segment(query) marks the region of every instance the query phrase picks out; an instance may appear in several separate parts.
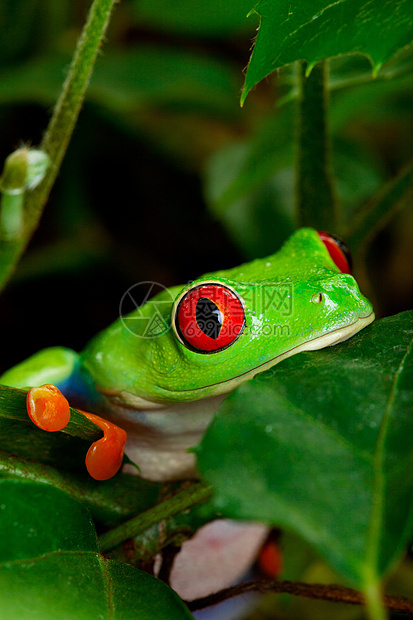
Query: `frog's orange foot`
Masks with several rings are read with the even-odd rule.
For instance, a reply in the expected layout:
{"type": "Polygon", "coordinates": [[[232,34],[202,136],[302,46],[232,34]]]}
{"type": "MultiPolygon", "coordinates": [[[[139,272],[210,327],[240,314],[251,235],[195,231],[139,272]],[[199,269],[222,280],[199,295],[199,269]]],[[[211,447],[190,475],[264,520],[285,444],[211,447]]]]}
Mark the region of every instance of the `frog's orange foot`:
{"type": "MultiPolygon", "coordinates": [[[[114,476],[121,467],[127,435],[125,431],[112,423],[105,420],[96,415],[82,411],[80,412],[103,430],[104,436],[90,446],[85,459],[86,467],[90,475],[97,480],[106,480],[114,476]]],[[[68,423],[70,419],[70,410],[68,401],[56,386],[49,384],[31,388],[27,395],[27,408],[28,414],[33,423],[41,429],[50,432],[62,430],[68,423]]]]}
{"type": "Polygon", "coordinates": [[[46,384],[41,386],[31,388],[27,395],[27,408],[28,414],[33,423],[41,429],[46,431],[53,432],[61,430],[67,425],[70,419],[70,411],[69,404],[67,400],[56,386],[50,384],[46,384]]]}
{"type": "Polygon", "coordinates": [[[85,461],[87,469],[90,475],[97,480],[106,480],[114,476],[118,471],[122,464],[127,434],[123,429],[108,421],[103,419],[99,416],[82,411],[82,413],[103,430],[105,436],[92,444],[87,453],[85,461]]]}

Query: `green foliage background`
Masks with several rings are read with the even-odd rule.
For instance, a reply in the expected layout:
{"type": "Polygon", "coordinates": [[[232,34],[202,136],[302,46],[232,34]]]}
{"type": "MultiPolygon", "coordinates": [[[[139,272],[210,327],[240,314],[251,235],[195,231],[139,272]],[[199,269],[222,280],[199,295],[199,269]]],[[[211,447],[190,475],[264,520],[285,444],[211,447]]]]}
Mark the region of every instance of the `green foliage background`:
{"type": "MultiPolygon", "coordinates": [[[[251,41],[258,23],[256,14],[246,19],[251,3],[205,0],[201,3],[125,0],[115,10],[106,43],[97,62],[85,105],[40,227],[2,300],[0,323],[16,336],[12,350],[1,348],[0,372],[44,346],[62,344],[80,349],[92,335],[116,318],[121,295],[131,284],[144,280],[157,280],[166,286],[187,281],[205,271],[232,266],[245,259],[274,252],[294,227],[294,201],[293,148],[296,78],[292,65],[261,83],[240,110],[239,99],[251,41]],[[282,98],[292,101],[279,108],[274,104],[282,98]]],[[[361,56],[346,56],[331,61],[331,124],[334,146],[333,163],[338,183],[337,188],[347,221],[383,183],[398,172],[411,155],[413,77],[409,69],[413,57],[406,51],[385,66],[372,85],[369,61],[361,56]],[[398,73],[397,79],[383,79],[398,73]]],[[[23,140],[37,146],[62,82],[90,2],[83,1],[4,0],[0,13],[0,154],[3,159],[23,140]]],[[[373,297],[378,315],[388,315],[412,306],[413,272],[413,210],[405,208],[374,241],[368,255],[368,276],[356,272],[367,294],[373,297]]]]}

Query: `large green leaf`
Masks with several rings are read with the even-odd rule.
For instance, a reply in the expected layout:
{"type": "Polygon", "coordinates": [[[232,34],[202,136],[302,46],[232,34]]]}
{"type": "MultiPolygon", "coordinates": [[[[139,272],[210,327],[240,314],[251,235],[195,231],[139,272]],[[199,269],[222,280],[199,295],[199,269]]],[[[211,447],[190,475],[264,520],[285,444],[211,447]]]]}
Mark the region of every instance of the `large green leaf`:
{"type": "Polygon", "coordinates": [[[314,0],[310,2],[301,0],[261,0],[256,8],[261,20],[257,41],[248,68],[242,96],[243,102],[249,91],[262,79],[278,68],[297,60],[306,60],[310,68],[321,60],[342,54],[361,53],[368,56],[376,73],[387,60],[413,40],[413,13],[410,0],[339,0],[332,2],[325,0],[314,0]]]}
{"type": "Polygon", "coordinates": [[[286,360],[237,389],[224,403],[198,450],[199,468],[203,478],[216,487],[217,505],[226,515],[242,519],[260,520],[295,530],[321,553],[351,582],[359,587],[377,586],[379,578],[398,561],[412,533],[413,453],[412,437],[413,433],[413,311],[378,321],[344,344],[315,352],[301,353],[286,360]]]}
{"type": "Polygon", "coordinates": [[[173,591],[156,578],[122,563],[106,559],[99,554],[96,535],[88,510],[60,490],[44,485],[18,481],[2,480],[0,484],[1,507],[0,514],[0,605],[2,617],[12,620],[23,618],[30,620],[52,620],[58,619],[88,620],[92,618],[132,620],[173,619],[179,620],[192,617],[187,608],[173,591]]]}

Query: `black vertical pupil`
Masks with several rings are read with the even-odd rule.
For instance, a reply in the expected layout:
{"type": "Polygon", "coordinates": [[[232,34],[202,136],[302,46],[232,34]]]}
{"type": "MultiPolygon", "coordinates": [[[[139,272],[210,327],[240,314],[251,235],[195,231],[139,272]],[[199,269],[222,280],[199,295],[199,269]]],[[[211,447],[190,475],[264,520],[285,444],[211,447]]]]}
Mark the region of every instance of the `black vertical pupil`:
{"type": "Polygon", "coordinates": [[[217,339],[221,331],[223,318],[221,312],[216,304],[208,298],[200,297],[197,302],[195,314],[196,316],[196,321],[200,329],[208,336],[214,339],[217,339]]]}

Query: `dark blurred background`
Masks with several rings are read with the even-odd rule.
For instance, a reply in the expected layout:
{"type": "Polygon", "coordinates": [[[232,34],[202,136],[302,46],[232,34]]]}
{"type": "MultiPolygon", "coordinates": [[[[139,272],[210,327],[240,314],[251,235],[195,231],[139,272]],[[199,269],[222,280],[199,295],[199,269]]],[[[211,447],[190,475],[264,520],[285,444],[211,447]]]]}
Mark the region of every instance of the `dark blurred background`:
{"type": "MultiPolygon", "coordinates": [[[[134,283],[150,279],[168,286],[185,282],[206,272],[275,252],[294,227],[294,134],[296,118],[296,67],[288,67],[261,83],[249,96],[243,109],[238,105],[243,76],[258,21],[257,16],[245,17],[254,4],[251,0],[177,0],[122,0],[115,10],[104,47],[97,62],[85,105],[39,228],[0,302],[3,346],[0,355],[0,372],[45,346],[64,345],[80,350],[93,335],[117,318],[122,294],[134,283]]],[[[333,142],[333,163],[344,222],[351,223],[354,213],[412,158],[413,54],[409,49],[389,63],[373,82],[368,60],[356,55],[331,61],[331,126],[333,142]]],[[[0,155],[2,160],[22,143],[37,146],[46,127],[90,4],[90,0],[2,0],[0,11],[0,155]]],[[[364,290],[373,298],[379,316],[393,314],[413,306],[413,210],[406,204],[372,243],[367,259],[367,276],[360,271],[364,290]]]]}

